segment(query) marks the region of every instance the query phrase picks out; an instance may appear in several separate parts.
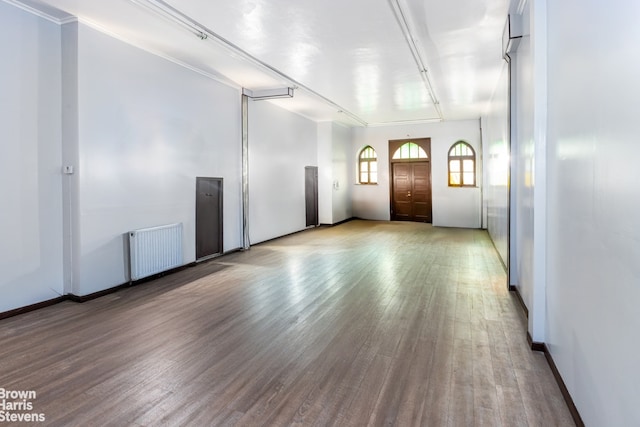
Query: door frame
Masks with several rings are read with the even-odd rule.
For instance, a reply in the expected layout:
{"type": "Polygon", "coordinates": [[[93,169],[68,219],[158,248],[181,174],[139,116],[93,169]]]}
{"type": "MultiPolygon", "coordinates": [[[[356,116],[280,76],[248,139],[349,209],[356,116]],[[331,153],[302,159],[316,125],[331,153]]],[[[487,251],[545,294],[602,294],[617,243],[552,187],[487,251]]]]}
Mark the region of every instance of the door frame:
{"type": "Polygon", "coordinates": [[[394,203],[393,194],[394,188],[393,163],[410,163],[425,162],[429,163],[430,200],[431,212],[430,211],[431,224],[433,221],[433,187],[432,176],[431,147],[431,138],[420,137],[422,138],[413,138],[394,140],[388,140],[389,149],[388,153],[389,161],[389,205],[390,219],[394,221],[394,211],[393,213],[394,203]],[[404,144],[410,142],[412,142],[416,144],[426,152],[428,157],[425,159],[392,159],[393,153],[404,144]]]}
{"type": "Polygon", "coordinates": [[[223,239],[223,210],[224,188],[224,181],[222,177],[196,177],[196,191],[195,214],[195,243],[196,261],[201,261],[224,254],[223,239]],[[204,181],[214,182],[218,184],[218,223],[217,225],[219,230],[218,237],[218,246],[220,251],[215,253],[199,256],[199,237],[198,232],[199,230],[198,223],[204,219],[198,217],[198,187],[199,183],[204,181]]]}

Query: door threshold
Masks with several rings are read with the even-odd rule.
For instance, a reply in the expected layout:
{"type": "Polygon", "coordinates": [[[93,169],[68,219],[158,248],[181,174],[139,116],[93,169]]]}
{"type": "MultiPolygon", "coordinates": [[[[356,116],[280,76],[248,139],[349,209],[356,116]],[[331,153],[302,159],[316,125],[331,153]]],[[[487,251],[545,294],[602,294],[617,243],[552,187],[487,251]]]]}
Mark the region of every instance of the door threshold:
{"type": "Polygon", "coordinates": [[[196,261],[195,259],[195,263],[199,263],[203,262],[219,257],[223,255],[223,253],[217,253],[215,254],[207,255],[207,256],[200,258],[199,257],[196,261]]]}

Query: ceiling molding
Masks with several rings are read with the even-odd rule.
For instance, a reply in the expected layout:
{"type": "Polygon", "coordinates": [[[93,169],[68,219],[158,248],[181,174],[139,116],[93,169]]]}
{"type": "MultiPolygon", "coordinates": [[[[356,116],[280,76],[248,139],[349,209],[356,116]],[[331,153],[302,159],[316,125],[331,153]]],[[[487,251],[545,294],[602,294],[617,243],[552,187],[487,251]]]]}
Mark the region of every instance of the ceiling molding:
{"type": "Polygon", "coordinates": [[[59,21],[60,25],[63,25],[76,22],[79,22],[78,18],[75,16],[70,16],[70,17],[60,20],[59,21]]]}
{"type": "Polygon", "coordinates": [[[342,113],[364,126],[368,123],[357,115],[346,109],[327,97],[321,94],[269,64],[255,57],[232,42],[228,40],[194,19],[162,0],[128,0],[132,3],[137,5],[166,19],[194,34],[203,40],[211,40],[249,63],[278,78],[283,79],[290,85],[309,94],[342,113]]]}
{"type": "Polygon", "coordinates": [[[65,18],[62,20],[56,17],[42,11],[36,8],[25,4],[19,1],[15,0],[0,0],[1,1],[39,17],[56,24],[61,25],[64,21],[70,18],[65,18]]]}
{"type": "Polygon", "coordinates": [[[242,90],[242,85],[222,75],[216,74],[210,72],[186,63],[167,54],[144,46],[128,38],[113,32],[98,24],[90,20],[82,18],[76,18],[77,22],[84,24],[93,29],[134,47],[161,58],[194,72],[240,91],[242,90]]]}

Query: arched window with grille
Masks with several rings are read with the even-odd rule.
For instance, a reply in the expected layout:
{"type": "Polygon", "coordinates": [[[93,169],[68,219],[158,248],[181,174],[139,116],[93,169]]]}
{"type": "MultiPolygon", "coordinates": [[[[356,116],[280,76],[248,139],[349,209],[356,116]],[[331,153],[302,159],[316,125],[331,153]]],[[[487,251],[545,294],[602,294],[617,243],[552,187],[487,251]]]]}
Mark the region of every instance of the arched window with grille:
{"type": "Polygon", "coordinates": [[[452,145],[449,151],[448,158],[448,185],[455,187],[474,187],[476,184],[476,159],[475,152],[469,144],[463,141],[458,141],[452,145]]]}
{"type": "Polygon", "coordinates": [[[359,183],[362,184],[377,184],[378,171],[377,164],[377,155],[375,150],[370,146],[365,146],[360,152],[358,157],[359,161],[358,165],[359,183]]]}

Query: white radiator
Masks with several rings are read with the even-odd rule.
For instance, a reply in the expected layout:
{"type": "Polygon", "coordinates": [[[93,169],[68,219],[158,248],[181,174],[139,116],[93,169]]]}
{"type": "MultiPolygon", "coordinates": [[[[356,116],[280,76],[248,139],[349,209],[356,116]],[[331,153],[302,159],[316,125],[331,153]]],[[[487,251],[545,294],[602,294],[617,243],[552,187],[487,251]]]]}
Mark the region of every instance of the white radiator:
{"type": "Polygon", "coordinates": [[[129,232],[130,274],[130,280],[133,281],[181,266],[183,262],[182,239],[182,223],[172,224],[136,230],[129,232]]]}

